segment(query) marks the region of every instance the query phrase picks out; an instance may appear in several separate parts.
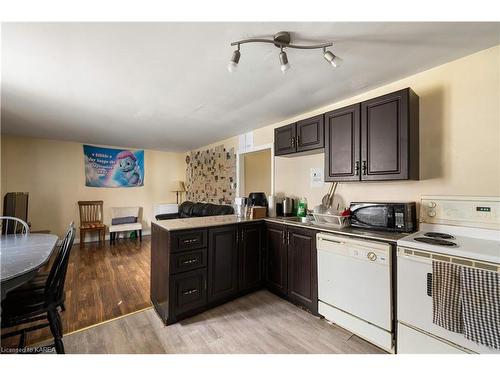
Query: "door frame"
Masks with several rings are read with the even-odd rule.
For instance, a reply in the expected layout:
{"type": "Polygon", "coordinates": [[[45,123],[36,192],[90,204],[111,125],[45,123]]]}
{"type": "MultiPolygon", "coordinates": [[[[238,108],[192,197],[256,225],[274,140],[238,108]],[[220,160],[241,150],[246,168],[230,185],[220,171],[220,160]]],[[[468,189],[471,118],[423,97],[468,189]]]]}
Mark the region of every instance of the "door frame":
{"type": "Polygon", "coordinates": [[[270,194],[273,195],[275,194],[275,174],[274,147],[274,143],[268,143],[261,145],[257,146],[253,146],[249,148],[242,150],[238,149],[236,155],[236,197],[241,197],[244,193],[244,158],[243,156],[250,153],[267,150],[270,150],[271,174],[271,190],[270,194]]]}

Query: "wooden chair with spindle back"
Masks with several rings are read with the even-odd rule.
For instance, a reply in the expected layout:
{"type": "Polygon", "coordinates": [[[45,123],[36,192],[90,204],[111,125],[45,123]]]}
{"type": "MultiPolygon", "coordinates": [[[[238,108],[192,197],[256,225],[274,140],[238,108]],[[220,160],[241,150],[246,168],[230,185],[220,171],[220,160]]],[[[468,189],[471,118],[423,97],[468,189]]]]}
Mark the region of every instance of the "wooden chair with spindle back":
{"type": "Polygon", "coordinates": [[[78,201],[80,216],[80,246],[82,246],[85,241],[85,236],[87,232],[99,231],[99,242],[102,240],[104,243],[105,239],[106,226],[103,222],[103,201],[78,201]]]}

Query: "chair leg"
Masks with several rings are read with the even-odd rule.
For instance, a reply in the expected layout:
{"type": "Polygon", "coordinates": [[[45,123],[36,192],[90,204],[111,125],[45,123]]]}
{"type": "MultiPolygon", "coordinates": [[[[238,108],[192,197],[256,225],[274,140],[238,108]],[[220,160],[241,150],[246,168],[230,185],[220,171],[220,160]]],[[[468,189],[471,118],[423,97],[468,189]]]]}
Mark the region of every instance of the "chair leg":
{"type": "Polygon", "coordinates": [[[142,241],[142,230],[143,229],[139,230],[139,237],[141,243],[142,241]]]}
{"type": "Polygon", "coordinates": [[[58,312],[51,309],[48,311],[47,315],[51,332],[54,338],[54,344],[56,351],[56,353],[60,354],[64,354],[64,347],[62,339],[62,326],[60,318],[58,312]]]}
{"type": "Polygon", "coordinates": [[[85,241],[85,232],[84,230],[80,230],[80,247],[82,247],[85,241]]]}

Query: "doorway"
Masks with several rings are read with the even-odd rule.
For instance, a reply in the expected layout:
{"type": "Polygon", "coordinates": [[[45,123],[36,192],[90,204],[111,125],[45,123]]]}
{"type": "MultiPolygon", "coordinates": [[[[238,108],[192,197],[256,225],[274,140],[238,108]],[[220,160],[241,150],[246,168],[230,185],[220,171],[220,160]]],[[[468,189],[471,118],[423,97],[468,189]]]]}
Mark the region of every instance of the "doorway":
{"type": "Polygon", "coordinates": [[[253,192],[264,192],[268,196],[274,194],[274,162],[272,146],[268,145],[257,148],[253,148],[244,152],[238,152],[237,163],[237,196],[241,196],[248,197],[249,194],[253,192]]]}

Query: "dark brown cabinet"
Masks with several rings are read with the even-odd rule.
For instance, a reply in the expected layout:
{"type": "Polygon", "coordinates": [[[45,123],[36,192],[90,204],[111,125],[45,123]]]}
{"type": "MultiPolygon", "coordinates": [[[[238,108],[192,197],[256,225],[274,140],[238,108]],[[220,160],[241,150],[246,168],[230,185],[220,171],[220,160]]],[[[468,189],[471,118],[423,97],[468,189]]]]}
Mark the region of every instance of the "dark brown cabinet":
{"type": "Polygon", "coordinates": [[[234,296],[238,291],[238,258],[237,235],[237,225],[222,226],[224,227],[210,228],[208,232],[208,301],[209,303],[234,296]]]}
{"type": "Polygon", "coordinates": [[[255,221],[193,230],[167,230],[152,222],[151,269],[151,300],[155,309],[165,324],[171,324],[264,286],[273,292],[317,314],[317,279],[315,231],[308,229],[261,221],[255,221]]]}
{"type": "Polygon", "coordinates": [[[274,134],[275,155],[289,155],[300,152],[316,150],[321,151],[324,147],[324,118],[322,114],[314,117],[302,120],[298,122],[281,127],[275,129],[274,134]]]}
{"type": "Polygon", "coordinates": [[[324,147],[324,115],[320,115],[314,117],[297,122],[296,129],[296,137],[295,141],[296,145],[296,151],[299,152],[312,150],[316,149],[320,149],[324,147]]]}
{"type": "Polygon", "coordinates": [[[419,102],[418,97],[411,89],[407,88],[360,103],[326,113],[325,136],[326,140],[325,151],[325,181],[366,181],[419,179],[419,102]]]}
{"type": "Polygon", "coordinates": [[[289,299],[307,308],[317,314],[318,304],[317,258],[316,241],[316,232],[311,230],[295,227],[288,227],[288,295],[289,299]]]}
{"type": "Polygon", "coordinates": [[[239,254],[239,291],[248,291],[262,286],[263,281],[264,255],[264,223],[250,223],[248,224],[241,224],[238,236],[239,254]]]}
{"type": "Polygon", "coordinates": [[[325,155],[325,181],[360,181],[360,104],[356,104],[350,106],[329,112],[325,114],[325,136],[326,140],[325,155]]]}
{"type": "Polygon", "coordinates": [[[274,141],[275,155],[285,155],[297,152],[296,151],[295,143],[296,131],[296,123],[292,124],[281,127],[274,130],[274,141]]]}
{"type": "Polygon", "coordinates": [[[266,232],[267,246],[267,264],[266,285],[268,289],[277,294],[284,297],[297,304],[303,306],[315,314],[318,312],[318,299],[317,290],[318,286],[317,273],[316,231],[292,226],[288,226],[268,223],[266,232]]]}
{"type": "Polygon", "coordinates": [[[202,269],[179,274],[173,276],[170,285],[170,295],[172,299],[172,310],[175,316],[178,316],[184,313],[204,306],[207,302],[207,273],[206,269],[202,269]]]}
{"type": "Polygon", "coordinates": [[[405,89],[373,99],[361,103],[361,138],[362,180],[386,180],[419,179],[418,161],[419,139],[418,135],[418,96],[410,89],[405,89]]]}
{"type": "Polygon", "coordinates": [[[287,295],[287,257],[286,234],[286,227],[282,225],[267,224],[266,235],[267,268],[266,273],[266,284],[269,289],[278,294],[283,295],[287,295]]]}

